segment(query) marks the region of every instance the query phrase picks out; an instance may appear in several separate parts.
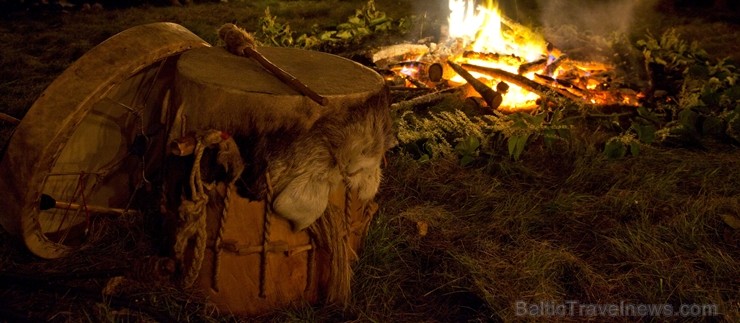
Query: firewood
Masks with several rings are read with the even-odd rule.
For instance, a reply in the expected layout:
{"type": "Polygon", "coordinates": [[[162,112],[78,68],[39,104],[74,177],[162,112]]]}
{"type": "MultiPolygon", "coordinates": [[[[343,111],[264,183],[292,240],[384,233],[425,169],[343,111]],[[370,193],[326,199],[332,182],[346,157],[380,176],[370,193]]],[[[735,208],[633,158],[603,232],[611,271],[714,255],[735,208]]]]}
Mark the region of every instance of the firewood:
{"type": "Polygon", "coordinates": [[[525,63],[520,65],[518,69],[518,74],[523,75],[534,71],[538,71],[544,69],[547,65],[547,58],[541,58],[541,59],[534,61],[525,63]]]}
{"type": "Polygon", "coordinates": [[[497,92],[487,85],[474,77],[461,66],[451,61],[447,61],[448,65],[471,85],[483,98],[488,104],[491,109],[497,109],[503,101],[502,94],[497,92]]]}
{"type": "Polygon", "coordinates": [[[380,61],[385,61],[395,57],[402,56],[410,55],[417,56],[423,55],[429,53],[430,49],[427,45],[417,44],[398,44],[395,45],[384,47],[373,53],[372,52],[371,58],[372,62],[379,66],[384,64],[380,61]]]}
{"type": "Polygon", "coordinates": [[[431,64],[427,70],[427,74],[430,81],[435,82],[440,82],[443,78],[444,72],[444,68],[442,64],[440,63],[433,63],[435,64],[431,64]]]}
{"type": "Polygon", "coordinates": [[[485,67],[469,64],[462,64],[462,67],[469,71],[484,74],[519,86],[531,92],[533,92],[541,96],[546,96],[550,93],[553,93],[557,96],[572,101],[579,102],[583,99],[566,91],[553,88],[540,84],[525,77],[507,72],[500,69],[485,67]]]}
{"type": "Polygon", "coordinates": [[[468,59],[475,59],[492,61],[503,62],[510,65],[516,65],[524,63],[521,57],[511,54],[512,55],[504,55],[497,53],[488,53],[473,51],[464,51],[462,57],[468,59]]]}
{"type": "Polygon", "coordinates": [[[419,96],[412,99],[395,103],[391,105],[391,111],[399,111],[413,109],[417,107],[429,105],[434,104],[443,100],[448,97],[459,97],[464,87],[465,86],[458,86],[460,87],[450,88],[419,96]]]}
{"type": "Polygon", "coordinates": [[[568,56],[564,54],[560,56],[545,67],[545,74],[549,76],[552,76],[556,70],[560,67],[563,62],[568,59],[568,56]]]}
{"type": "Polygon", "coordinates": [[[405,75],[404,78],[406,80],[412,84],[417,88],[428,88],[428,86],[420,81],[409,75],[405,75]]]}
{"type": "Polygon", "coordinates": [[[581,97],[586,97],[586,91],[585,91],[571,82],[564,79],[559,79],[553,78],[549,76],[539,74],[535,74],[535,79],[539,79],[545,82],[552,83],[557,85],[564,89],[577,95],[581,97]]]}

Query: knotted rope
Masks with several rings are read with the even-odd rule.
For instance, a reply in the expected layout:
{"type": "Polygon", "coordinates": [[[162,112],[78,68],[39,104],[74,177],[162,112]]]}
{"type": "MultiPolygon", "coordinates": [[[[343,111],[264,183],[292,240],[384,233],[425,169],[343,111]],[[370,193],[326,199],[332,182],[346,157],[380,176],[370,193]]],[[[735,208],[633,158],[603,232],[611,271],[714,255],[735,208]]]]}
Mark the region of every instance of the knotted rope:
{"type": "MultiPolygon", "coordinates": [[[[194,152],[195,157],[190,176],[189,184],[191,192],[191,200],[183,199],[179,209],[179,216],[182,223],[178,230],[174,247],[175,255],[183,272],[182,284],[186,287],[192,286],[198,275],[204,258],[207,241],[206,221],[207,217],[207,206],[209,199],[207,192],[211,185],[203,183],[201,168],[201,160],[206,147],[216,144],[225,149],[229,143],[224,143],[225,139],[233,141],[227,134],[214,130],[209,130],[198,135],[194,152]],[[194,243],[193,258],[188,267],[185,260],[185,254],[191,239],[194,243]]],[[[244,164],[236,161],[225,165],[227,170],[231,167],[240,174],[244,164]]],[[[228,160],[219,154],[219,161],[228,160]]],[[[241,160],[232,158],[230,160],[241,160]]]]}
{"type": "Polygon", "coordinates": [[[224,204],[219,221],[219,226],[214,245],[214,252],[212,280],[212,286],[215,291],[219,291],[219,279],[222,242],[231,199],[232,187],[243,171],[245,166],[239,153],[238,148],[233,138],[229,137],[219,143],[219,150],[217,162],[224,167],[226,171],[231,173],[231,179],[227,185],[224,200],[224,204]]]}

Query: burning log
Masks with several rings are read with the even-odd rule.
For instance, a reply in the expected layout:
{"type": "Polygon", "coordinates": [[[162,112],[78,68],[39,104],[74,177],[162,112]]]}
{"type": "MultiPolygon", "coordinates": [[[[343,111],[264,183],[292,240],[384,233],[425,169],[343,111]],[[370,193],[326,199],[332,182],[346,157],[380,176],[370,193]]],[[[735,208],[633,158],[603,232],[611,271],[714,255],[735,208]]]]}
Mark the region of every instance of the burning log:
{"type": "Polygon", "coordinates": [[[518,69],[518,74],[520,75],[529,73],[534,71],[538,71],[544,69],[547,65],[547,58],[541,58],[541,59],[534,61],[525,63],[520,65],[518,69]]]}
{"type": "Polygon", "coordinates": [[[404,78],[406,80],[412,84],[417,88],[427,88],[429,87],[425,84],[409,75],[405,75],[404,78]]]}
{"type": "Polygon", "coordinates": [[[502,94],[494,90],[493,89],[474,77],[467,71],[459,65],[451,61],[447,61],[448,65],[457,73],[467,81],[483,98],[486,101],[490,108],[494,110],[498,108],[503,101],[502,94]]]}
{"type": "Polygon", "coordinates": [[[512,83],[541,96],[547,96],[547,93],[553,92],[558,96],[562,98],[577,102],[582,101],[580,97],[565,91],[560,90],[543,85],[529,79],[523,76],[510,73],[500,69],[484,67],[470,64],[462,64],[462,67],[470,71],[488,75],[506,82],[512,83]]]}
{"type": "Polygon", "coordinates": [[[545,67],[545,74],[549,76],[552,76],[556,70],[560,67],[563,62],[568,59],[567,55],[561,55],[556,59],[545,67]]]}
{"type": "Polygon", "coordinates": [[[427,71],[429,80],[436,83],[442,81],[444,73],[444,68],[442,64],[440,63],[435,63],[430,65],[427,71]]]}
{"type": "Polygon", "coordinates": [[[564,79],[559,79],[553,78],[549,76],[538,74],[534,74],[535,79],[539,79],[545,82],[555,84],[566,90],[575,94],[581,97],[585,97],[587,95],[585,91],[571,82],[564,79]]]}
{"type": "Polygon", "coordinates": [[[474,59],[492,61],[503,62],[509,65],[514,65],[521,64],[525,61],[520,57],[512,54],[504,55],[497,53],[486,53],[474,51],[464,51],[461,57],[468,59],[474,59]]]}

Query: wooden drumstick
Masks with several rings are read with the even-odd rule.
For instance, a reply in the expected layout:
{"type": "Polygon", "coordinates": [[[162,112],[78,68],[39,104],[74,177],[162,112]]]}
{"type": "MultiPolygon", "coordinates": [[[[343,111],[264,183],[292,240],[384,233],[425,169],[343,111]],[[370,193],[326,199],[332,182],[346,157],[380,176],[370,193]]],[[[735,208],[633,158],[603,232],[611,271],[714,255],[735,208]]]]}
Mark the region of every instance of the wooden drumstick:
{"type": "Polygon", "coordinates": [[[264,56],[255,49],[255,39],[247,32],[234,24],[228,23],[221,26],[218,32],[221,39],[226,43],[226,47],[229,52],[238,55],[252,58],[282,81],[303,95],[308,97],[324,107],[329,103],[327,98],[318,94],[296,78],[271,62],[264,56]]]}

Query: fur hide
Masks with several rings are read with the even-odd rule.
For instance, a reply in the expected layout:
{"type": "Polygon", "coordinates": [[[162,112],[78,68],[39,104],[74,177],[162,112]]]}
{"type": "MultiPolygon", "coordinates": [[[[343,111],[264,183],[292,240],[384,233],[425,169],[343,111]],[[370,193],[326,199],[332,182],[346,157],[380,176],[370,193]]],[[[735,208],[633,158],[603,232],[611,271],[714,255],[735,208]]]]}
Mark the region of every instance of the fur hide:
{"type": "Polygon", "coordinates": [[[345,112],[328,115],[318,120],[308,132],[300,136],[281,153],[273,157],[266,170],[273,184],[274,202],[273,207],[276,212],[292,222],[294,231],[302,230],[309,226],[324,213],[327,205],[329,193],[336,185],[347,185],[347,189],[352,192],[358,192],[358,197],[363,201],[371,200],[377,193],[381,178],[381,162],[384,154],[394,143],[391,121],[387,107],[387,91],[382,92],[364,105],[348,108],[345,112]]]}

